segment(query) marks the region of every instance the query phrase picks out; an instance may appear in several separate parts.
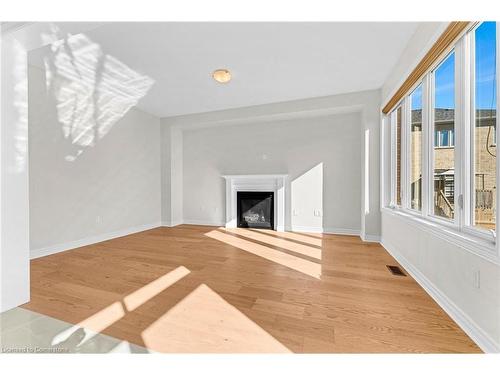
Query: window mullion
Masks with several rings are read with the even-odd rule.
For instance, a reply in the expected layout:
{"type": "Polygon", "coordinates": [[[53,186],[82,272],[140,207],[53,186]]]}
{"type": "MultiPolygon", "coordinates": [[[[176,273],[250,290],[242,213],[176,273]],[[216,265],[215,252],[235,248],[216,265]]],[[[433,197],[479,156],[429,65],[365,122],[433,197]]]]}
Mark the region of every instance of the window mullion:
{"type": "Polygon", "coordinates": [[[463,65],[462,70],[462,98],[461,109],[463,113],[461,112],[463,141],[462,154],[463,152],[462,162],[463,174],[462,172],[463,188],[463,212],[462,227],[473,226],[475,201],[474,186],[474,164],[473,160],[474,144],[473,146],[474,138],[473,134],[474,128],[474,95],[473,91],[474,87],[474,51],[473,38],[471,33],[467,33],[462,39],[462,61],[463,65]]]}
{"type": "MultiPolygon", "coordinates": [[[[497,56],[495,66],[496,72],[495,76],[497,77],[496,84],[496,89],[497,93],[496,100],[496,106],[497,112],[500,107],[500,95],[497,94],[500,93],[500,79],[498,79],[500,71],[500,60],[497,56]]],[[[495,214],[496,225],[495,230],[496,239],[498,238],[499,230],[498,225],[500,217],[499,209],[498,205],[500,201],[500,189],[498,188],[496,190],[496,196],[497,208],[495,214]]],[[[500,51],[500,38],[498,37],[500,34],[500,24],[498,21],[496,24],[496,51],[500,51]]],[[[496,186],[498,187],[498,182],[500,174],[500,165],[499,156],[496,159],[496,186]]],[[[499,118],[498,113],[496,116],[496,131],[500,130],[499,123],[499,118]]],[[[500,241],[496,240],[497,254],[500,254],[499,247],[500,249],[500,241]]]]}
{"type": "Polygon", "coordinates": [[[466,38],[461,38],[457,43],[455,47],[455,160],[454,164],[455,172],[455,185],[454,183],[456,201],[455,204],[455,214],[454,221],[457,227],[462,231],[469,213],[468,211],[470,194],[468,180],[469,169],[469,157],[470,134],[468,131],[468,83],[468,56],[466,38]]]}
{"type": "Polygon", "coordinates": [[[422,87],[422,216],[429,216],[432,202],[433,186],[432,187],[433,179],[431,178],[432,164],[432,158],[433,138],[431,130],[431,113],[432,103],[431,86],[432,88],[431,79],[431,74],[429,73],[423,78],[422,87]]]}
{"type": "Polygon", "coordinates": [[[396,147],[397,140],[396,129],[396,111],[393,111],[389,117],[390,128],[391,150],[391,162],[390,195],[390,206],[395,208],[396,204],[396,185],[397,187],[396,179],[397,171],[396,173],[397,168],[396,163],[397,154],[396,147]]]}
{"type": "MultiPolygon", "coordinates": [[[[484,57],[476,56],[477,48],[482,48],[476,45],[476,34],[481,26],[480,23],[477,28],[473,29],[464,36],[462,41],[464,67],[463,72],[463,90],[464,88],[462,107],[464,112],[463,117],[464,121],[463,126],[463,140],[464,144],[462,148],[464,155],[462,163],[464,170],[462,177],[464,188],[463,192],[464,196],[464,204],[463,223],[462,230],[470,234],[479,236],[488,240],[493,240],[496,233],[496,224],[495,231],[489,230],[482,221],[477,222],[477,217],[482,209],[476,207],[476,202],[479,182],[478,177],[483,175],[483,184],[480,189],[484,189],[484,170],[478,169],[478,164],[483,165],[484,150],[482,140],[483,135],[479,126],[479,111],[481,110],[480,97],[476,97],[478,88],[485,82],[476,82],[476,75],[480,67],[476,66],[476,59],[479,58],[479,64],[484,63],[484,57]]],[[[497,190],[495,181],[490,188],[497,190]]],[[[499,161],[495,159],[495,170],[499,161]]],[[[495,179],[499,173],[495,171],[495,179]]],[[[494,200],[498,201],[495,195],[494,200]]]]}
{"type": "Polygon", "coordinates": [[[410,101],[408,96],[406,96],[401,106],[402,108],[401,144],[402,164],[401,178],[402,196],[402,207],[406,208],[410,208],[410,187],[409,189],[410,181],[410,144],[409,140],[410,136],[410,121],[411,117],[409,107],[410,101]]]}

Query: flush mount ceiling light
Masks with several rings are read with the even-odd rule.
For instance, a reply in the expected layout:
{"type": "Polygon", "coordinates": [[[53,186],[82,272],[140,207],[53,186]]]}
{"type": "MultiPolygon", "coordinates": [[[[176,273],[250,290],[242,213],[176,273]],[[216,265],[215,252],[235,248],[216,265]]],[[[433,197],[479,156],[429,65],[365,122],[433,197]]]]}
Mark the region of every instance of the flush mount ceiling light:
{"type": "Polygon", "coordinates": [[[229,70],[225,69],[218,69],[213,72],[212,76],[214,79],[216,81],[220,83],[228,83],[231,79],[231,74],[229,70]]]}

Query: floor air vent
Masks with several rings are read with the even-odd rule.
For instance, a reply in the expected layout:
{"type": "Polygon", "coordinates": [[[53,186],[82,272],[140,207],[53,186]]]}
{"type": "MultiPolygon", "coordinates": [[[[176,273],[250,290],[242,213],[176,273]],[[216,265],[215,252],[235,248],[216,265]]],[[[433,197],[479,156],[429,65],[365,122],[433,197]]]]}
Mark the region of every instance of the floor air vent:
{"type": "Polygon", "coordinates": [[[399,266],[394,266],[388,265],[386,266],[393,275],[400,276],[406,276],[406,275],[399,266]]]}

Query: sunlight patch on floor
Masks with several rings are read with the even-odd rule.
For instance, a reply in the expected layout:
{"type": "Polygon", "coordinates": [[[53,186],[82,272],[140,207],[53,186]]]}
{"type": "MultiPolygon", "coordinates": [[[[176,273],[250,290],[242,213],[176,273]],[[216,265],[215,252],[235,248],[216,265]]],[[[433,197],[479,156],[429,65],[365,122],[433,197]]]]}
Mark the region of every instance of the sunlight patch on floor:
{"type": "Polygon", "coordinates": [[[225,230],[247,238],[251,240],[255,240],[261,242],[266,243],[267,245],[279,247],[299,254],[314,258],[321,261],[321,256],[322,250],[317,248],[305,245],[299,244],[295,242],[289,241],[285,238],[279,238],[261,233],[241,228],[235,229],[223,229],[225,230]]]}
{"type": "Polygon", "coordinates": [[[108,327],[125,316],[126,313],[123,307],[121,302],[117,301],[81,322],[77,325],[85,327],[97,332],[101,332],[108,327]]]}
{"type": "Polygon", "coordinates": [[[190,273],[188,269],[182,266],[179,266],[174,270],[151,282],[145,286],[128,295],[123,299],[125,306],[128,311],[134,310],[146,302],[190,273]]]}
{"type": "Polygon", "coordinates": [[[237,309],[227,302],[207,285],[201,284],[187,296],[143,331],[142,336],[145,346],[154,350],[166,352],[216,353],[285,353],[291,351],[237,309]]]}
{"type": "Polygon", "coordinates": [[[87,330],[84,331],[85,336],[81,340],[82,343],[87,341],[98,333],[103,331],[126,316],[126,314],[133,311],[165,290],[177,282],[190,273],[188,269],[182,266],[180,266],[175,269],[153,281],[124,297],[122,301],[117,301],[99,311],[91,316],[80,322],[74,327],[60,333],[54,337],[52,344],[56,344],[66,339],[75,333],[75,327],[83,327],[87,330]]]}
{"type": "MultiPolygon", "coordinates": [[[[295,232],[275,232],[271,235],[277,236],[275,237],[283,238],[304,243],[310,245],[320,247],[322,246],[322,234],[311,234],[313,235],[306,234],[302,234],[295,232]]],[[[264,231],[259,229],[252,229],[252,231],[257,232],[264,231]]]]}
{"type": "Polygon", "coordinates": [[[289,268],[310,276],[319,279],[321,275],[321,265],[271,248],[266,246],[261,245],[251,241],[235,237],[229,234],[223,233],[217,230],[213,230],[205,234],[205,236],[222,242],[253,254],[289,268]]]}

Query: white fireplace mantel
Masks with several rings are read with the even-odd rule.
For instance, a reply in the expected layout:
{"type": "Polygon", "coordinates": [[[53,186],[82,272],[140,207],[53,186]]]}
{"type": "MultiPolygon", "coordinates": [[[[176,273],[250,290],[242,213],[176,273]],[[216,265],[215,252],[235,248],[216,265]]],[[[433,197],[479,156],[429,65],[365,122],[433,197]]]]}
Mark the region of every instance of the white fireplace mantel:
{"type": "Polygon", "coordinates": [[[225,175],[221,176],[226,180],[226,219],[225,223],[226,228],[233,228],[237,227],[237,191],[274,191],[274,216],[275,218],[274,229],[278,231],[285,231],[285,202],[288,174],[273,174],[271,175],[225,175]]]}

